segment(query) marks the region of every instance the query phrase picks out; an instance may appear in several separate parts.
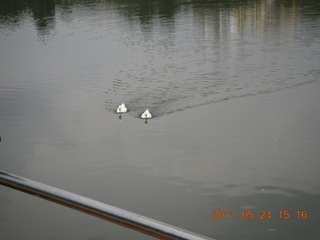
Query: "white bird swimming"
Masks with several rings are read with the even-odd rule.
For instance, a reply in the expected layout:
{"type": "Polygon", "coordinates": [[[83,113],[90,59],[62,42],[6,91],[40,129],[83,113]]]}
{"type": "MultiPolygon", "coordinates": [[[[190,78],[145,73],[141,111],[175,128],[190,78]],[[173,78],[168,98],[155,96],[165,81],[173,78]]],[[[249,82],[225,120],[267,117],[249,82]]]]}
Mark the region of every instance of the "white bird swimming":
{"type": "Polygon", "coordinates": [[[152,116],[148,109],[141,115],[141,118],[145,119],[149,119],[153,117],[152,116]]]}
{"type": "Polygon", "coordinates": [[[123,113],[127,112],[127,109],[124,103],[122,103],[117,109],[117,113],[123,113]]]}

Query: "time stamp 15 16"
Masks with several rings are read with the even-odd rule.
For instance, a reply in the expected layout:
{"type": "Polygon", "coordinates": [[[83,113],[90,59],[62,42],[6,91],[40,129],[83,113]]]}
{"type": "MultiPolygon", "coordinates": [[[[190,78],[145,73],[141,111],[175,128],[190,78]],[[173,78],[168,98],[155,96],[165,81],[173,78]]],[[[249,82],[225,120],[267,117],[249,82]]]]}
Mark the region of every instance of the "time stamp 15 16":
{"type": "Polygon", "coordinates": [[[302,219],[304,220],[308,218],[308,212],[305,210],[290,211],[286,210],[275,211],[265,210],[258,211],[248,210],[243,210],[239,212],[233,211],[214,210],[213,212],[212,210],[212,219],[264,219],[268,219],[277,218],[286,220],[289,219],[302,219]]]}

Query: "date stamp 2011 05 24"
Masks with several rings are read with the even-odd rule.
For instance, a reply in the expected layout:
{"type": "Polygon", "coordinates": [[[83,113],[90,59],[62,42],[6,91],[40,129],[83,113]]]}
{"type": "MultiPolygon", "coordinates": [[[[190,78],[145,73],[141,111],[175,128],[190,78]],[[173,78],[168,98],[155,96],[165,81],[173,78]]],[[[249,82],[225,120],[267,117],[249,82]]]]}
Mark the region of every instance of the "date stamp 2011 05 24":
{"type": "Polygon", "coordinates": [[[255,211],[251,210],[243,210],[237,214],[234,210],[229,211],[229,210],[225,211],[221,210],[216,210],[212,211],[212,215],[213,214],[211,218],[215,220],[218,219],[259,219],[263,220],[270,219],[276,217],[280,219],[288,220],[289,219],[307,219],[308,217],[308,212],[305,210],[290,211],[286,210],[275,211],[275,212],[268,210],[255,211]]]}

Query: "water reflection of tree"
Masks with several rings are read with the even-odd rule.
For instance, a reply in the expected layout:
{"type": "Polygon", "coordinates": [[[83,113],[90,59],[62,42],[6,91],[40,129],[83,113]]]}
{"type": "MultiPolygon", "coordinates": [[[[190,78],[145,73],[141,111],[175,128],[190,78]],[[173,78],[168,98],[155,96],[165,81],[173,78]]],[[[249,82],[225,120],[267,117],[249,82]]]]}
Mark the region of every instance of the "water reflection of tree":
{"type": "Polygon", "coordinates": [[[179,5],[183,1],[179,0],[96,0],[92,2],[89,2],[85,0],[27,0],[23,1],[19,0],[0,0],[0,23],[5,20],[12,23],[16,21],[19,22],[19,19],[23,13],[32,13],[38,33],[40,36],[48,35],[54,28],[56,5],[63,9],[72,9],[73,6],[78,5],[76,6],[90,7],[94,4],[99,8],[100,4],[102,10],[105,5],[111,5],[117,10],[119,14],[128,18],[128,22],[137,17],[143,25],[148,25],[155,16],[158,16],[162,18],[173,18],[179,5]]]}
{"type": "Polygon", "coordinates": [[[271,2],[275,5],[279,5],[280,3],[284,6],[294,8],[296,9],[304,5],[312,6],[316,6],[318,0],[271,0],[263,1],[259,0],[245,1],[240,0],[234,1],[230,1],[218,0],[214,1],[210,0],[149,0],[93,0],[91,1],[83,0],[13,0],[0,0],[0,24],[4,22],[17,23],[22,14],[27,13],[32,13],[39,35],[48,35],[54,29],[56,4],[61,9],[71,9],[75,6],[90,7],[94,5],[97,9],[102,10],[107,8],[104,6],[111,6],[121,15],[127,18],[129,22],[133,20],[139,19],[140,23],[145,26],[151,24],[153,19],[157,18],[162,19],[174,19],[176,13],[180,11],[183,6],[191,7],[191,5],[196,6],[198,12],[205,11],[212,9],[218,17],[218,11],[225,11],[226,9],[238,11],[238,12],[249,7],[254,3],[257,6],[262,4],[267,5],[271,2]]]}
{"type": "Polygon", "coordinates": [[[28,0],[24,1],[14,0],[2,0],[0,3],[0,16],[1,22],[7,21],[10,22],[19,22],[22,14],[27,13],[32,13],[39,36],[44,36],[50,34],[50,31],[54,29],[55,2],[51,0],[28,0]]]}
{"type": "Polygon", "coordinates": [[[183,1],[173,0],[156,0],[152,1],[148,0],[121,0],[119,1],[113,1],[112,0],[113,4],[118,4],[120,12],[124,15],[129,17],[138,16],[143,24],[148,23],[155,15],[157,16],[169,18],[173,18],[176,12],[177,7],[179,2],[180,3],[183,1]]]}
{"type": "Polygon", "coordinates": [[[31,10],[33,15],[38,32],[39,36],[45,36],[50,34],[50,31],[54,29],[55,4],[54,1],[46,0],[30,0],[30,6],[32,6],[31,10]]]}
{"type": "Polygon", "coordinates": [[[4,0],[0,1],[0,16],[3,17],[1,16],[13,17],[18,15],[23,11],[25,11],[26,7],[26,2],[17,0],[4,0]]]}

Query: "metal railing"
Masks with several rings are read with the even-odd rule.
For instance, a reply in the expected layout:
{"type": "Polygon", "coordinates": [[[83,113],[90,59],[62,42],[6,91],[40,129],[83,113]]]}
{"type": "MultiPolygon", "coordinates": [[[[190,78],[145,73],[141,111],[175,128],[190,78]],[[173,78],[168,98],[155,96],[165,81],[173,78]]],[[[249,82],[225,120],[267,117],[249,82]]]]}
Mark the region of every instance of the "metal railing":
{"type": "Polygon", "coordinates": [[[0,170],[0,184],[10,187],[17,190],[60,204],[86,213],[103,219],[149,235],[159,239],[172,240],[213,240],[212,238],[206,237],[168,224],[131,212],[97,201],[63,190],[47,185],[0,170]]]}

